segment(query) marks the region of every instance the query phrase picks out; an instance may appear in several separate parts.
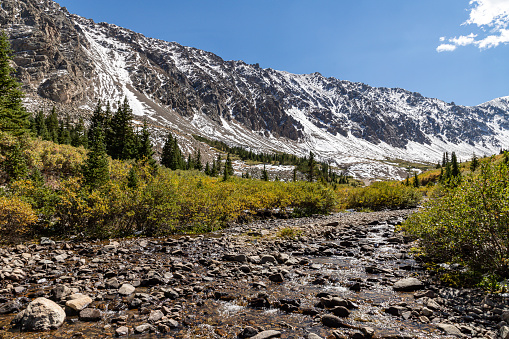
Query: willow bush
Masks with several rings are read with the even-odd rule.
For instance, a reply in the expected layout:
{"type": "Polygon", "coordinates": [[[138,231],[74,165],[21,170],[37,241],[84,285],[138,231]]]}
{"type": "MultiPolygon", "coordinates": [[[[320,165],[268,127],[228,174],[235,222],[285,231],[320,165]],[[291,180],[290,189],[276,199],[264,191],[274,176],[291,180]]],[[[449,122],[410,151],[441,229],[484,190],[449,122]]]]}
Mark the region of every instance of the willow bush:
{"type": "Polygon", "coordinates": [[[376,182],[366,187],[348,187],[340,188],[338,193],[342,209],[368,209],[372,210],[393,209],[416,207],[422,199],[422,193],[417,189],[413,187],[403,185],[397,182],[376,182]]]}
{"type": "Polygon", "coordinates": [[[509,187],[509,168],[505,162],[496,162],[492,159],[482,163],[476,175],[465,176],[457,187],[443,191],[441,195],[435,199],[429,201],[421,211],[412,215],[404,224],[403,228],[407,232],[420,238],[420,245],[423,252],[429,259],[438,262],[452,262],[467,265],[471,270],[482,273],[495,273],[505,277],[509,275],[508,267],[509,249],[509,187]]]}

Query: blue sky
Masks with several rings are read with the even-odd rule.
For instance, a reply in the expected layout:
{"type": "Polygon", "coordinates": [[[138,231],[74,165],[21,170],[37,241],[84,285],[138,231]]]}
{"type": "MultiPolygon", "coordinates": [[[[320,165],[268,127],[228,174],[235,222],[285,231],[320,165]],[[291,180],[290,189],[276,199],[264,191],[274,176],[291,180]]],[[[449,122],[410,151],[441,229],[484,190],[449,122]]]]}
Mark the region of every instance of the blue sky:
{"type": "Polygon", "coordinates": [[[227,60],[243,60],[248,63],[259,63],[261,67],[288,71],[294,73],[308,73],[319,72],[324,76],[365,83],[372,86],[398,87],[461,105],[474,105],[509,94],[509,0],[459,0],[306,0],[135,0],[56,0],[71,12],[101,22],[113,23],[151,37],[171,41],[212,52],[227,60]]]}

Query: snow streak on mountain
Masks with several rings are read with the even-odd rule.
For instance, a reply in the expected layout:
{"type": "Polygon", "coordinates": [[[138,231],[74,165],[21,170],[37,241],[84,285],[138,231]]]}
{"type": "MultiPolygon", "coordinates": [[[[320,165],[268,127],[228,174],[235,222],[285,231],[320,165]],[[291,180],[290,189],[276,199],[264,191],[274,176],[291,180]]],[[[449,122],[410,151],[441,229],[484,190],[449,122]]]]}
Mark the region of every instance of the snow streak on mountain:
{"type": "MultiPolygon", "coordinates": [[[[394,178],[405,175],[392,161],[397,159],[416,162],[437,162],[445,151],[456,151],[460,159],[470,158],[474,152],[479,155],[496,153],[509,145],[509,97],[500,98],[474,107],[458,106],[401,89],[375,88],[364,84],[324,77],[318,73],[301,75],[250,65],[240,61],[226,61],[211,53],[170,42],[153,39],[111,24],[99,23],[71,14],[51,0],[3,0],[0,9],[0,26],[9,34],[15,53],[15,66],[33,107],[57,103],[65,107],[93,108],[98,99],[115,102],[127,96],[136,115],[149,117],[154,125],[179,131],[183,141],[192,133],[265,153],[280,151],[306,156],[311,150],[320,158],[347,169],[356,176],[394,178]]],[[[190,151],[192,146],[188,144],[183,151],[190,151]]]]}

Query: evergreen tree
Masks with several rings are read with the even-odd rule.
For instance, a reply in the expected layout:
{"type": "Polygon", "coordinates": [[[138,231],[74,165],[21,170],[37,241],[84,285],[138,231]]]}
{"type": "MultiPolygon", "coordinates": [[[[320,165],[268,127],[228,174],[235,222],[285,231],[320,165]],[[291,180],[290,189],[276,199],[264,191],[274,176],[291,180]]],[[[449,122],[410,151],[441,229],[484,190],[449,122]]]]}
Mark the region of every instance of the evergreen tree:
{"type": "Polygon", "coordinates": [[[88,138],[84,124],[84,122],[82,118],[80,118],[77,124],[76,124],[72,127],[70,135],[71,137],[71,145],[75,147],[83,146],[86,148],[88,144],[88,138]]]}
{"type": "Polygon", "coordinates": [[[212,166],[210,173],[210,176],[215,177],[217,177],[218,173],[218,171],[216,161],[217,160],[213,159],[212,166]]]}
{"type": "Polygon", "coordinates": [[[69,115],[66,115],[65,120],[63,121],[59,121],[59,130],[58,141],[60,144],[64,144],[68,145],[71,144],[71,124],[69,115]]]}
{"type": "Polygon", "coordinates": [[[194,169],[194,163],[191,157],[191,154],[188,154],[188,156],[186,164],[186,168],[187,170],[191,170],[194,169]]]}
{"type": "Polygon", "coordinates": [[[109,181],[109,167],[104,140],[102,128],[98,128],[95,132],[94,138],[92,142],[88,156],[83,166],[83,173],[85,184],[91,188],[97,188],[109,181]]]}
{"type": "Polygon", "coordinates": [[[182,155],[179,147],[177,142],[177,138],[173,137],[171,133],[168,133],[163,148],[161,158],[161,164],[166,167],[172,170],[184,169],[184,165],[182,159],[182,155]]]}
{"type": "Polygon", "coordinates": [[[46,127],[48,131],[48,136],[46,140],[52,141],[56,143],[58,143],[59,139],[58,140],[59,130],[59,124],[58,117],[55,106],[53,106],[51,113],[46,117],[45,121],[46,127]]]}
{"type": "Polygon", "coordinates": [[[460,172],[458,161],[456,156],[455,152],[452,152],[451,159],[451,176],[454,177],[459,177],[461,173],[460,172]]]}
{"type": "Polygon", "coordinates": [[[36,115],[34,119],[34,122],[37,135],[41,137],[44,140],[49,140],[49,134],[46,125],[44,114],[42,110],[40,110],[36,115]]]}
{"type": "Polygon", "coordinates": [[[136,189],[138,187],[139,183],[139,179],[135,166],[132,166],[128,174],[127,181],[127,187],[132,189],[136,189]]]}
{"type": "Polygon", "coordinates": [[[24,148],[25,149],[24,145],[20,142],[16,142],[11,145],[5,147],[1,150],[5,158],[0,164],[2,170],[6,172],[10,181],[13,181],[24,178],[28,175],[28,171],[27,160],[23,153],[24,148]]]}
{"type": "Polygon", "coordinates": [[[476,172],[474,171],[478,168],[479,164],[479,161],[477,157],[474,152],[471,162],[470,167],[471,172],[476,172]]]}
{"type": "Polygon", "coordinates": [[[225,172],[228,172],[228,175],[231,176],[234,174],[234,171],[232,163],[230,156],[230,153],[228,153],[225,165],[225,172]]]}
{"type": "Polygon", "coordinates": [[[221,175],[220,174],[222,171],[222,167],[221,156],[219,153],[217,156],[216,163],[217,171],[217,175],[221,175]]]}
{"type": "Polygon", "coordinates": [[[413,186],[416,188],[418,188],[420,185],[417,173],[415,171],[414,173],[414,177],[413,186]]]}
{"type": "Polygon", "coordinates": [[[99,127],[103,129],[103,135],[109,137],[105,127],[110,123],[106,121],[105,113],[103,112],[101,99],[99,100],[93,112],[90,122],[90,126],[88,132],[88,142],[91,144],[93,141],[96,131],[99,127]]]}
{"type": "Polygon", "coordinates": [[[292,176],[293,182],[295,182],[297,181],[297,170],[295,167],[293,170],[293,178],[292,176]]]}
{"type": "Polygon", "coordinates": [[[111,120],[109,132],[111,135],[108,139],[108,154],[114,159],[126,160],[136,158],[137,152],[136,145],[137,147],[136,136],[132,128],[133,114],[126,97],[122,105],[119,103],[117,111],[113,116],[111,120]]]}
{"type": "Polygon", "coordinates": [[[195,154],[194,163],[195,167],[197,170],[201,171],[203,170],[203,166],[201,158],[201,151],[199,148],[195,154]]]}
{"type": "Polygon", "coordinates": [[[316,161],[315,161],[313,152],[310,152],[308,163],[308,170],[307,177],[309,182],[312,182],[314,179],[314,174],[316,165],[316,161]]]}
{"type": "Polygon", "coordinates": [[[29,118],[30,114],[26,111],[22,104],[23,94],[19,88],[20,86],[16,79],[11,74],[15,71],[10,65],[10,60],[12,57],[12,50],[6,34],[2,31],[0,34],[0,131],[9,132],[16,136],[19,136],[27,132],[29,127],[29,118]]]}
{"type": "Polygon", "coordinates": [[[262,172],[261,179],[261,180],[265,181],[269,181],[268,173],[266,169],[266,168],[265,164],[262,172]]]}
{"type": "Polygon", "coordinates": [[[210,167],[209,162],[206,162],[205,171],[204,171],[206,175],[210,176],[211,175],[211,171],[210,167]]]}
{"type": "Polygon", "coordinates": [[[137,160],[148,160],[149,163],[153,165],[155,163],[152,157],[154,153],[150,139],[150,133],[148,130],[148,125],[146,119],[144,119],[142,129],[139,138],[139,142],[137,154],[137,160]]]}
{"type": "Polygon", "coordinates": [[[410,186],[409,174],[407,171],[407,174],[405,182],[405,186],[410,186]]]}
{"type": "Polygon", "coordinates": [[[160,159],[161,165],[162,165],[168,168],[170,168],[171,162],[172,164],[173,154],[173,137],[171,133],[168,133],[166,137],[165,142],[162,149],[161,160],[160,159]]]}

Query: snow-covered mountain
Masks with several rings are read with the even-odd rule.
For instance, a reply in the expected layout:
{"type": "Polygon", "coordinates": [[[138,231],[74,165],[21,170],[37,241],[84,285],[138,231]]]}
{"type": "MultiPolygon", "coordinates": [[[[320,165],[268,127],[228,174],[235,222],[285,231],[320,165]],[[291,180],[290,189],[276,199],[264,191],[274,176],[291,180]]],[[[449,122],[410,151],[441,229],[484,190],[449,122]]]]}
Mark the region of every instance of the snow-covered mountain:
{"type": "MultiPolygon", "coordinates": [[[[509,97],[499,98],[475,107],[460,106],[397,88],[375,88],[364,84],[324,77],[318,73],[299,75],[247,64],[242,61],[226,61],[209,52],[147,37],[114,25],[95,22],[70,13],[51,0],[1,0],[0,25],[9,35],[15,54],[14,61],[25,90],[29,95],[29,104],[36,107],[57,103],[69,110],[93,108],[99,98],[115,102],[127,96],[136,115],[148,117],[153,125],[178,131],[183,141],[193,133],[259,151],[284,152],[305,155],[312,151],[321,159],[348,168],[353,175],[372,177],[398,177],[405,173],[392,161],[437,162],[445,151],[456,151],[460,159],[470,158],[474,152],[479,155],[496,153],[509,145],[509,97]]],[[[183,150],[188,152],[193,147],[189,143],[183,150]]]]}

